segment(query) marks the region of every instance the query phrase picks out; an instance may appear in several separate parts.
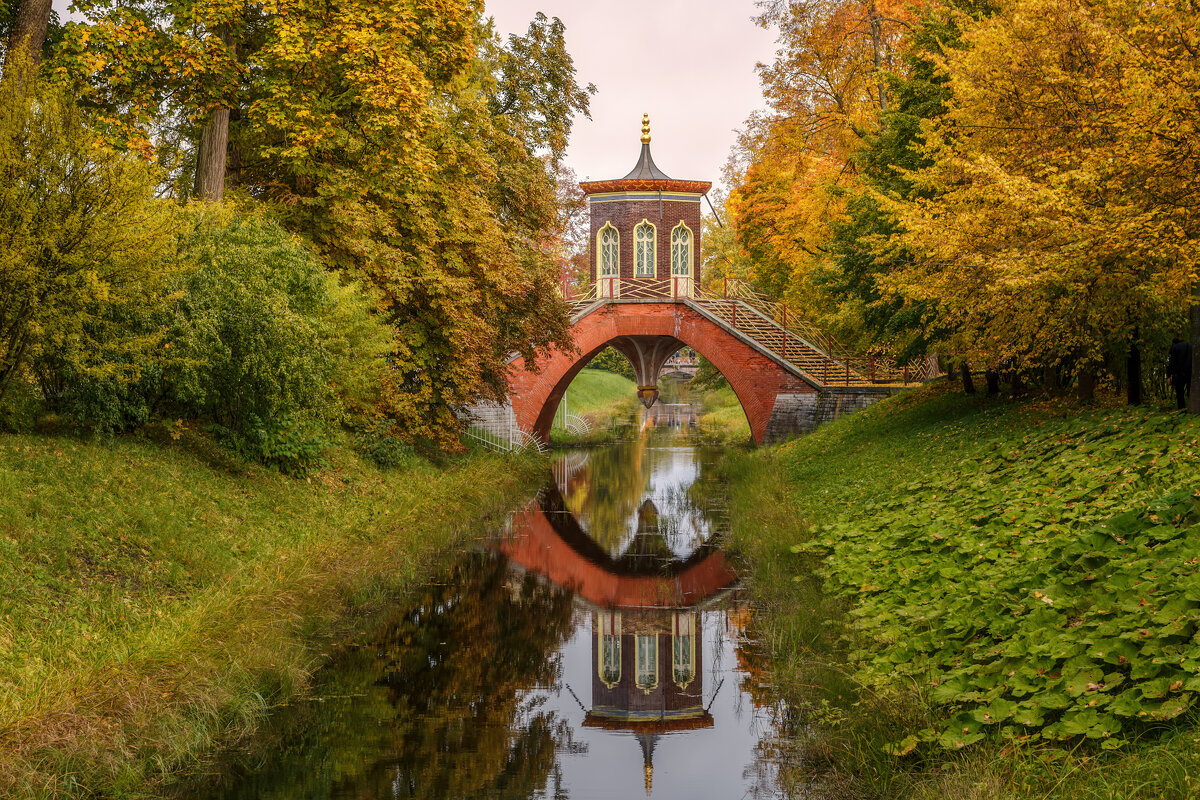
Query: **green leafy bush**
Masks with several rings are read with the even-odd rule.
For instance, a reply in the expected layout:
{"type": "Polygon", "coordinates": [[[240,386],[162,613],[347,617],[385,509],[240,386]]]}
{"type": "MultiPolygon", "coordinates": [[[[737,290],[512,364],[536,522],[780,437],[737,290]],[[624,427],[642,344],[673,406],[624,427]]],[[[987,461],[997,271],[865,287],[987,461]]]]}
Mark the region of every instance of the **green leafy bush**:
{"type": "Polygon", "coordinates": [[[302,244],[273,222],[207,209],[197,217],[195,228],[185,244],[186,257],[197,264],[182,289],[169,378],[175,399],[190,411],[230,432],[247,453],[287,471],[313,461],[312,448],[325,439],[312,432],[319,421],[330,424],[351,413],[371,407],[393,336],[389,327],[371,313],[371,299],[355,286],[341,285],[302,244]]]}
{"type": "Polygon", "coordinates": [[[0,396],[0,432],[11,433],[24,433],[33,431],[41,404],[37,387],[22,374],[10,383],[8,390],[0,396]]]}
{"type": "Polygon", "coordinates": [[[56,403],[70,381],[98,381],[116,385],[136,381],[139,363],[158,348],[163,330],[127,323],[164,303],[180,267],[175,256],[178,228],[177,206],[154,195],[159,174],[137,154],[117,152],[103,143],[93,119],[60,89],[33,79],[22,87],[12,80],[0,82],[0,397],[31,369],[51,403],[56,403]]]}
{"type": "Polygon", "coordinates": [[[269,468],[288,475],[302,477],[314,469],[319,469],[329,466],[324,454],[333,445],[325,426],[316,421],[287,416],[263,421],[254,421],[244,430],[236,432],[214,426],[215,431],[227,437],[234,448],[248,458],[259,461],[269,468]]]}
{"type": "Polygon", "coordinates": [[[412,445],[392,435],[396,421],[389,419],[377,419],[372,421],[355,435],[355,443],[359,451],[380,467],[393,468],[408,465],[419,458],[412,445]]]}

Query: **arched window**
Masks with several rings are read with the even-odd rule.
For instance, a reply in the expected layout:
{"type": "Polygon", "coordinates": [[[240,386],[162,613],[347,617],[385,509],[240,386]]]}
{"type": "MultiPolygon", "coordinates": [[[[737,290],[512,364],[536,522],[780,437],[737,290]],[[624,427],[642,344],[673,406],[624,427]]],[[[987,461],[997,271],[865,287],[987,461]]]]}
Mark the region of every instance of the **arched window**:
{"type": "Polygon", "coordinates": [[[692,270],[692,234],[689,228],[682,222],[672,230],[671,245],[672,250],[671,263],[673,276],[690,277],[692,270]]]}
{"type": "Polygon", "coordinates": [[[656,226],[644,220],[636,226],[634,231],[635,241],[635,277],[652,278],[656,276],[656,226]]]}
{"type": "Polygon", "coordinates": [[[694,634],[695,618],[693,614],[689,613],[684,614],[676,613],[673,620],[672,651],[672,668],[673,680],[681,689],[685,689],[695,677],[696,670],[695,661],[695,638],[694,634]]]}
{"type": "Polygon", "coordinates": [[[599,648],[597,669],[602,682],[610,688],[619,683],[621,676],[621,613],[599,612],[597,622],[597,635],[599,639],[599,648]]]}
{"type": "Polygon", "coordinates": [[[682,221],[672,230],[671,239],[671,261],[672,293],[679,296],[692,296],[693,261],[692,232],[682,221]]]}
{"type": "Polygon", "coordinates": [[[603,297],[615,297],[619,294],[617,285],[620,271],[619,262],[619,232],[610,223],[606,223],[600,230],[597,237],[599,295],[603,297]]]}
{"type": "Polygon", "coordinates": [[[635,682],[638,687],[648,692],[657,686],[658,682],[657,651],[657,634],[639,634],[635,637],[636,671],[635,682]]]}

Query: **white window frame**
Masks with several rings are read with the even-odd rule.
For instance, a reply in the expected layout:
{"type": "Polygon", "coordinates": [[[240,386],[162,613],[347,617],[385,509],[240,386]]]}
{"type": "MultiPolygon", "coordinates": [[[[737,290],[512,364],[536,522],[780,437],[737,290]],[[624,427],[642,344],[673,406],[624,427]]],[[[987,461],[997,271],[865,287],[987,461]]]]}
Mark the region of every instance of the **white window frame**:
{"type": "Polygon", "coordinates": [[[598,296],[603,297],[619,297],[620,291],[620,232],[611,222],[606,222],[597,233],[597,274],[598,296]],[[605,236],[608,231],[612,231],[611,251],[612,259],[611,264],[612,270],[609,274],[605,272],[605,258],[607,250],[605,243],[605,236]]]}
{"type": "Polygon", "coordinates": [[[606,686],[611,689],[620,682],[622,667],[621,663],[622,657],[621,637],[622,633],[622,620],[620,612],[599,612],[597,622],[597,675],[606,686]],[[605,652],[615,653],[616,676],[611,682],[605,668],[605,652]]]}
{"type": "Polygon", "coordinates": [[[655,633],[635,635],[635,685],[647,693],[658,686],[658,637],[655,633]],[[649,670],[643,670],[644,665],[649,670]]]}
{"type": "Polygon", "coordinates": [[[679,224],[672,229],[670,242],[671,252],[671,278],[673,295],[689,297],[693,294],[692,290],[694,277],[695,251],[695,236],[693,231],[681,220],[679,224]],[[686,243],[676,241],[676,237],[681,232],[685,232],[687,237],[686,243]],[[681,263],[686,260],[686,272],[679,272],[681,263]],[[680,251],[686,248],[686,259],[680,258],[680,251]]]}
{"type": "Polygon", "coordinates": [[[672,646],[672,676],[676,684],[680,689],[685,690],[695,677],[696,672],[695,649],[696,620],[694,614],[676,612],[673,619],[672,646]]]}
{"type": "Polygon", "coordinates": [[[634,252],[635,264],[634,277],[654,279],[657,275],[657,227],[645,218],[634,227],[634,252]],[[642,244],[648,244],[649,254],[649,264],[644,266],[641,256],[643,252],[642,244]],[[639,234],[648,229],[650,233],[649,242],[644,241],[639,234]]]}

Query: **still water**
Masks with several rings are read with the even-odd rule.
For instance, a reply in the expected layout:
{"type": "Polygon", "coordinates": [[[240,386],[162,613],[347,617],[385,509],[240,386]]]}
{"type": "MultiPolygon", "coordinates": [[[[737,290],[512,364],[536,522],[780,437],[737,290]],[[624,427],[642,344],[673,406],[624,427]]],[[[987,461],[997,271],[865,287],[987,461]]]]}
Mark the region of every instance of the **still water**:
{"type": "Polygon", "coordinates": [[[721,451],[694,446],[678,434],[689,426],[659,419],[622,444],[560,453],[553,463],[553,479],[480,551],[467,554],[430,585],[411,608],[399,609],[364,643],[348,646],[322,674],[315,699],[285,710],[255,746],[223,763],[190,797],[233,798],[711,798],[777,797],[773,707],[755,675],[758,655],[744,633],[749,614],[736,574],[720,549],[727,526],[723,487],[715,472],[721,451]]]}

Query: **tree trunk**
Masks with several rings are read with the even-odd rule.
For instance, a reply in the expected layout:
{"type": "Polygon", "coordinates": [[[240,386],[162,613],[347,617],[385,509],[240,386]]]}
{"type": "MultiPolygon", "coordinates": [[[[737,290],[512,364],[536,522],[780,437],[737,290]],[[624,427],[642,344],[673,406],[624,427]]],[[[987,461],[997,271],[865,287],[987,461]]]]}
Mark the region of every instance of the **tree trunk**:
{"type": "Polygon", "coordinates": [[[198,148],[194,194],[197,199],[212,202],[220,201],[223,197],[227,154],[230,110],[226,108],[214,110],[202,131],[198,148]]]}
{"type": "MultiPolygon", "coordinates": [[[[236,187],[242,183],[242,171],[244,167],[244,160],[241,150],[236,141],[231,140],[228,144],[224,183],[225,187],[236,187]]],[[[240,109],[236,108],[230,110],[229,122],[231,129],[235,129],[242,117],[240,109]]]]}
{"type": "Polygon", "coordinates": [[[1136,339],[1130,341],[1127,363],[1127,401],[1129,405],[1140,405],[1143,401],[1142,358],[1136,339]]]}
{"type": "Polygon", "coordinates": [[[1192,347],[1192,355],[1191,378],[1187,408],[1188,414],[1200,414],[1200,360],[1200,281],[1193,285],[1192,296],[1192,304],[1190,308],[1190,325],[1191,331],[1190,340],[1192,347]]]}
{"type": "Polygon", "coordinates": [[[1096,378],[1094,368],[1090,366],[1081,369],[1078,375],[1077,382],[1077,387],[1078,399],[1083,402],[1089,402],[1094,399],[1096,378]]]}
{"type": "Polygon", "coordinates": [[[1000,390],[1000,376],[998,372],[994,370],[986,370],[985,377],[987,388],[987,392],[988,396],[995,396],[999,394],[1000,390]]]}
{"type": "Polygon", "coordinates": [[[11,78],[17,80],[19,85],[24,83],[26,72],[33,74],[40,64],[52,9],[52,0],[19,0],[7,46],[4,75],[5,79],[11,78]]]}
{"type": "Polygon", "coordinates": [[[879,95],[879,103],[881,112],[888,112],[888,98],[883,67],[883,40],[882,19],[875,2],[870,2],[868,11],[869,25],[873,49],[873,57],[874,69],[879,95]]]}
{"type": "Polygon", "coordinates": [[[1054,394],[1059,390],[1058,365],[1054,364],[1046,364],[1043,368],[1042,384],[1043,390],[1046,394],[1054,394]]]}
{"type": "Polygon", "coordinates": [[[963,386],[963,390],[965,394],[972,395],[976,392],[972,378],[969,364],[966,360],[961,363],[960,369],[963,386]]]}
{"type": "Polygon", "coordinates": [[[1012,372],[1011,379],[1012,393],[1014,398],[1021,397],[1026,394],[1026,390],[1023,378],[1019,370],[1015,370],[1012,372]]]}

